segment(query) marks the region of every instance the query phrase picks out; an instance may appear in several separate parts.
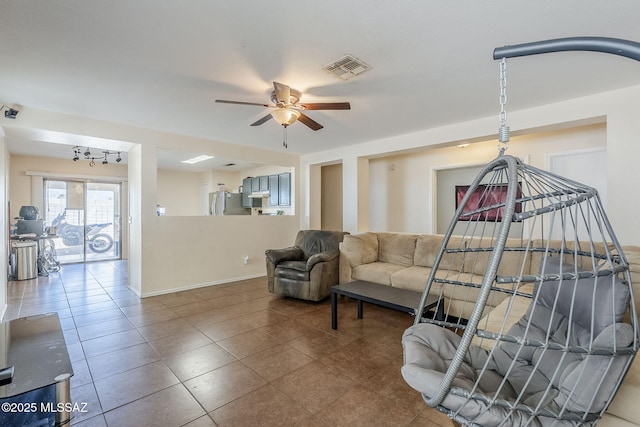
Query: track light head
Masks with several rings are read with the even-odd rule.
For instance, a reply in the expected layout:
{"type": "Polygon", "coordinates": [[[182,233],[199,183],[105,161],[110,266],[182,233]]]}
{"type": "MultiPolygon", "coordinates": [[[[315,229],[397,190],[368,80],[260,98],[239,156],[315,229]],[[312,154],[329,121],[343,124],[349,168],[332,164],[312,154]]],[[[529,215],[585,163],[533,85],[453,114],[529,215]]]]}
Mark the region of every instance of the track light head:
{"type": "Polygon", "coordinates": [[[89,149],[87,148],[85,152],[84,151],[84,156],[86,157],[90,157],[91,155],[91,153],[89,149]]]}
{"type": "Polygon", "coordinates": [[[78,161],[79,159],[79,157],[76,153],[73,158],[73,161],[78,161]]]}
{"type": "Polygon", "coordinates": [[[116,158],[116,162],[119,163],[123,160],[121,158],[121,154],[122,153],[118,152],[118,157],[116,158]]]}

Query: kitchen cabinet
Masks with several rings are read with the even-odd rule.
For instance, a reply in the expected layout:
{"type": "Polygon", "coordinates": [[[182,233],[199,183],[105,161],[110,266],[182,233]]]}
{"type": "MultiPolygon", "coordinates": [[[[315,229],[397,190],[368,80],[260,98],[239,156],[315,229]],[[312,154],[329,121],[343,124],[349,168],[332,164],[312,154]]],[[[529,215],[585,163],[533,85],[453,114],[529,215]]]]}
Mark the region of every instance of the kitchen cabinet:
{"type": "Polygon", "coordinates": [[[273,175],[244,178],[243,183],[243,207],[262,207],[262,198],[249,198],[250,193],[265,192],[269,191],[268,203],[268,207],[291,206],[291,173],[287,172],[273,175]]]}
{"type": "Polygon", "coordinates": [[[253,178],[248,178],[243,179],[242,206],[246,208],[258,207],[262,207],[262,198],[250,198],[249,196],[252,191],[252,184],[253,178]]]}
{"type": "Polygon", "coordinates": [[[269,177],[267,176],[260,176],[259,179],[259,191],[269,191],[269,177]]]}
{"type": "Polygon", "coordinates": [[[270,175],[268,177],[270,193],[269,192],[268,206],[272,207],[279,205],[279,175],[270,175]]]}
{"type": "Polygon", "coordinates": [[[282,173],[278,175],[278,206],[291,206],[291,173],[282,173]]]}

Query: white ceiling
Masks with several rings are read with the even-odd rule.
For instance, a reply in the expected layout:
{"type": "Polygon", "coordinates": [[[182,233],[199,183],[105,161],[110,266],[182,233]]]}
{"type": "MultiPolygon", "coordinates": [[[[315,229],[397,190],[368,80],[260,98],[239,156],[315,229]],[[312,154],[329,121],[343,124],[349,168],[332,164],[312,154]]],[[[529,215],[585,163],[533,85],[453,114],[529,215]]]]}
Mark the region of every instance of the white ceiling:
{"type": "MultiPolygon", "coordinates": [[[[316,132],[297,122],[288,129],[288,152],[304,154],[494,115],[498,114],[498,63],[492,59],[493,49],[504,45],[575,36],[605,36],[640,41],[640,3],[636,0],[566,0],[562,1],[498,0],[489,1],[467,0],[364,0],[232,1],[188,0],[182,1],[132,0],[0,0],[0,103],[23,106],[26,115],[29,108],[75,115],[237,144],[282,151],[282,129],[272,120],[258,127],[248,126],[268,112],[262,107],[213,103],[216,98],[268,104],[273,81],[279,81],[303,92],[302,102],[350,101],[351,111],[310,111],[306,114],[326,127],[316,132]],[[373,69],[348,81],[341,81],[320,68],[348,53],[368,63],[373,69]]],[[[568,52],[511,59],[508,63],[508,111],[640,84],[640,64],[627,58],[590,52],[568,52]]],[[[32,136],[12,130],[12,121],[0,118],[11,152],[36,150],[43,155],[52,144],[31,145],[32,136]]],[[[100,148],[100,141],[87,141],[85,145],[100,148]]]]}

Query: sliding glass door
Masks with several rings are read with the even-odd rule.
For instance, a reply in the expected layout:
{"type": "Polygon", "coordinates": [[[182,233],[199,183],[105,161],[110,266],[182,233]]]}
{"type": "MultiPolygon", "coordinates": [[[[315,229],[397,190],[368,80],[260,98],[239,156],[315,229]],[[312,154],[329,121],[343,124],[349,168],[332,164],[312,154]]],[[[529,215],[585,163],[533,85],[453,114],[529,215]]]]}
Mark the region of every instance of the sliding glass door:
{"type": "Polygon", "coordinates": [[[121,187],[119,183],[92,182],[59,180],[45,180],[45,207],[44,220],[49,229],[55,248],[58,260],[62,263],[70,263],[120,258],[120,235],[121,187]]]}

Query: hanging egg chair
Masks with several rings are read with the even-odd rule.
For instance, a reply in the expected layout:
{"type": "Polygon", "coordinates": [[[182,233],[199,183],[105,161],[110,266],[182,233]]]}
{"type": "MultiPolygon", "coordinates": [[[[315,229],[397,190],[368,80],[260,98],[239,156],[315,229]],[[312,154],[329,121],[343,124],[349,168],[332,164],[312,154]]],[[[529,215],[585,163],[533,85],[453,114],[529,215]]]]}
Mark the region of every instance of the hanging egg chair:
{"type": "MultiPolygon", "coordinates": [[[[608,407],[628,370],[638,349],[638,327],[628,263],[608,220],[597,191],[593,188],[536,168],[504,153],[504,146],[498,157],[483,168],[461,199],[428,278],[417,313],[423,313],[427,295],[438,295],[445,317],[417,316],[415,322],[403,335],[404,359],[402,374],[406,382],[421,393],[426,404],[446,413],[452,420],[467,426],[575,426],[594,425],[608,407]]],[[[634,46],[640,59],[640,44],[634,46]]]]}

